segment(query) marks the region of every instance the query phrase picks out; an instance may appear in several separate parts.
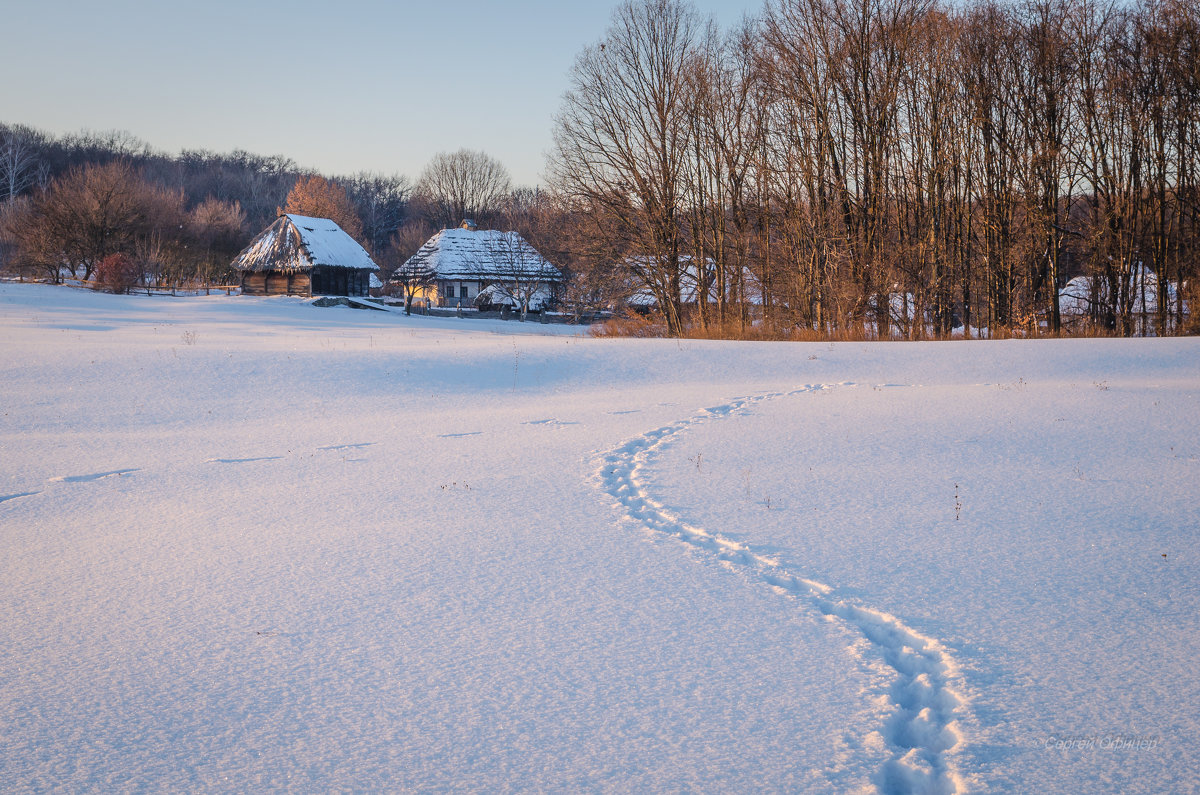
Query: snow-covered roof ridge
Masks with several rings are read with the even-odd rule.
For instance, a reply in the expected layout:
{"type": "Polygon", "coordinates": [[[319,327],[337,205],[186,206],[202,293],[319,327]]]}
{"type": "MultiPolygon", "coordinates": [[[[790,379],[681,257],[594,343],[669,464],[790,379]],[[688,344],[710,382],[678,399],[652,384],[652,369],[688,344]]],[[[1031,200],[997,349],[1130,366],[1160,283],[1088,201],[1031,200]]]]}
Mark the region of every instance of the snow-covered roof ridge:
{"type": "Polygon", "coordinates": [[[482,279],[511,277],[518,274],[525,277],[534,276],[547,281],[561,280],[562,273],[538,252],[517,231],[475,230],[461,228],[443,229],[431,237],[401,268],[406,272],[425,272],[435,274],[437,278],[482,279]]]}
{"type": "Polygon", "coordinates": [[[234,269],[246,271],[282,271],[286,272],[307,271],[316,266],[338,268],[376,270],[377,266],[363,247],[351,237],[333,220],[285,213],[253,240],[233,261],[234,269]]]}

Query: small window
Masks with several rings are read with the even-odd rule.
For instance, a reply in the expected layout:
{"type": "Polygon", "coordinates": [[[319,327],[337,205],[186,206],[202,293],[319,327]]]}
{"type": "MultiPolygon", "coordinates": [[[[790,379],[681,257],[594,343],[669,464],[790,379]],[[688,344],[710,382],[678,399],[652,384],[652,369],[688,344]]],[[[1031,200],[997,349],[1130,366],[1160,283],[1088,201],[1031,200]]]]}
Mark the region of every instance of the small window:
{"type": "Polygon", "coordinates": [[[455,286],[452,284],[446,284],[446,298],[455,298],[455,286]]]}

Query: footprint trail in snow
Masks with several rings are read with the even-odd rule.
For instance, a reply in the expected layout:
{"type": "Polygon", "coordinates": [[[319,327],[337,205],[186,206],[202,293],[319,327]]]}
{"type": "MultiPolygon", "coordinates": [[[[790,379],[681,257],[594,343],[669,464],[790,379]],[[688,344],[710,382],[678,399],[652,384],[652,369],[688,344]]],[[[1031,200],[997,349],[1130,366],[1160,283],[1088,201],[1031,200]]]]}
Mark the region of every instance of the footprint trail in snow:
{"type": "Polygon", "coordinates": [[[856,628],[878,650],[895,676],[887,694],[892,712],[880,732],[887,742],[890,757],[874,778],[879,790],[885,793],[965,793],[966,783],[953,766],[953,752],[962,750],[961,724],[967,713],[962,675],[947,649],[935,639],[916,632],[894,615],[838,597],[833,587],[798,573],[799,567],[759,553],[746,544],[693,525],[670,512],[648,492],[643,477],[653,459],[667,443],[694,426],[739,414],[756,403],[854,384],[804,386],[791,391],[745,397],[701,411],[691,417],[632,438],[602,456],[598,476],[601,488],[618,502],[632,520],[649,529],[703,551],[754,580],[809,603],[824,615],[834,617],[856,628]]]}

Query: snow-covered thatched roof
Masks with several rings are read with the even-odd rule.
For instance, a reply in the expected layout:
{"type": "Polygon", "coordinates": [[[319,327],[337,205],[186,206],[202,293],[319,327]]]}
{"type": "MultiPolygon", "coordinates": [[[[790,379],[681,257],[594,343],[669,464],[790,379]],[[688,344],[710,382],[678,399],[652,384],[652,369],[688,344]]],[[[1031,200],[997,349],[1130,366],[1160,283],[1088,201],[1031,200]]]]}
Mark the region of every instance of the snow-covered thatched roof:
{"type": "Polygon", "coordinates": [[[280,216],[274,223],[256,237],[232,262],[234,269],[244,271],[274,271],[293,272],[310,270],[315,266],[338,268],[377,270],[376,266],[365,249],[330,219],[288,214],[280,216]]]}
{"type": "MultiPolygon", "coordinates": [[[[1125,275],[1127,294],[1119,295],[1117,301],[1113,302],[1107,280],[1093,281],[1092,277],[1083,275],[1072,278],[1060,292],[1060,311],[1063,316],[1087,316],[1095,302],[1102,306],[1110,306],[1114,304],[1135,314],[1158,312],[1158,279],[1156,273],[1148,267],[1140,263],[1125,275]]],[[[1167,294],[1169,306],[1174,307],[1178,300],[1178,292],[1175,283],[1167,281],[1167,294]]]]}
{"type": "MultiPolygon", "coordinates": [[[[636,274],[652,270],[654,261],[651,257],[638,256],[626,259],[625,264],[631,276],[631,291],[625,303],[633,307],[649,308],[658,306],[658,299],[654,291],[637,279],[636,274]]],[[[680,301],[685,304],[697,303],[700,295],[699,270],[692,255],[681,255],[679,259],[680,269],[680,301]]],[[[743,267],[743,278],[747,304],[762,305],[762,292],[757,277],[748,267],[743,267]]],[[[711,258],[705,258],[708,300],[711,304],[717,302],[719,294],[714,271],[715,265],[711,258]]],[[[730,301],[734,295],[733,285],[726,282],[726,294],[730,301]]]]}
{"type": "Polygon", "coordinates": [[[553,282],[561,280],[561,272],[543,257],[518,233],[495,230],[475,230],[467,228],[444,229],[429,239],[400,269],[405,273],[428,273],[440,279],[507,279],[515,277],[553,282]]]}

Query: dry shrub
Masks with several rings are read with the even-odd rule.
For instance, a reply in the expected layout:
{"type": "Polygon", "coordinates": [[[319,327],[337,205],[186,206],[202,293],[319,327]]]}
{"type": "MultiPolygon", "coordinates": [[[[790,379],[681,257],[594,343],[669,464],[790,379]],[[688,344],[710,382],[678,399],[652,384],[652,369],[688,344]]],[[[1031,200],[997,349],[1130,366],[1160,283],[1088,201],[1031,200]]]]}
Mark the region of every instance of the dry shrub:
{"type": "Polygon", "coordinates": [[[702,328],[695,324],[689,327],[685,335],[690,338],[721,340],[814,342],[847,341],[875,341],[880,339],[875,331],[860,324],[831,329],[827,328],[818,329],[778,320],[743,324],[731,319],[721,323],[712,321],[702,328]]]}
{"type": "Polygon", "coordinates": [[[95,283],[97,287],[115,293],[126,293],[137,281],[140,274],[137,264],[127,255],[123,253],[115,253],[105,257],[95,268],[95,283]]]}
{"type": "MultiPolygon", "coordinates": [[[[873,341],[879,338],[874,332],[859,326],[834,329],[814,329],[783,323],[749,323],[743,324],[731,319],[724,322],[711,321],[703,326],[694,322],[686,327],[682,337],[692,339],[753,341],[794,341],[817,342],[842,341],[873,341]]],[[[617,316],[608,321],[591,326],[590,334],[597,337],[668,337],[666,322],[660,314],[644,315],[632,312],[617,316]]]]}
{"type": "Polygon", "coordinates": [[[642,338],[663,337],[667,336],[667,327],[661,316],[631,313],[616,316],[606,321],[592,325],[589,329],[590,335],[596,337],[627,337],[642,338]]]}
{"type": "Polygon", "coordinates": [[[842,327],[831,329],[815,329],[804,327],[793,327],[785,338],[791,341],[806,342],[856,342],[879,341],[880,338],[876,332],[861,325],[842,327]]]}
{"type": "Polygon", "coordinates": [[[703,326],[694,323],[688,326],[684,333],[685,337],[693,339],[754,341],[777,341],[790,339],[788,327],[766,323],[743,324],[728,318],[725,322],[711,321],[703,326]]]}
{"type": "Polygon", "coordinates": [[[307,216],[332,219],[349,235],[356,240],[362,240],[362,224],[358,213],[343,187],[319,175],[300,175],[288,195],[284,207],[278,213],[293,213],[307,216]]]}

